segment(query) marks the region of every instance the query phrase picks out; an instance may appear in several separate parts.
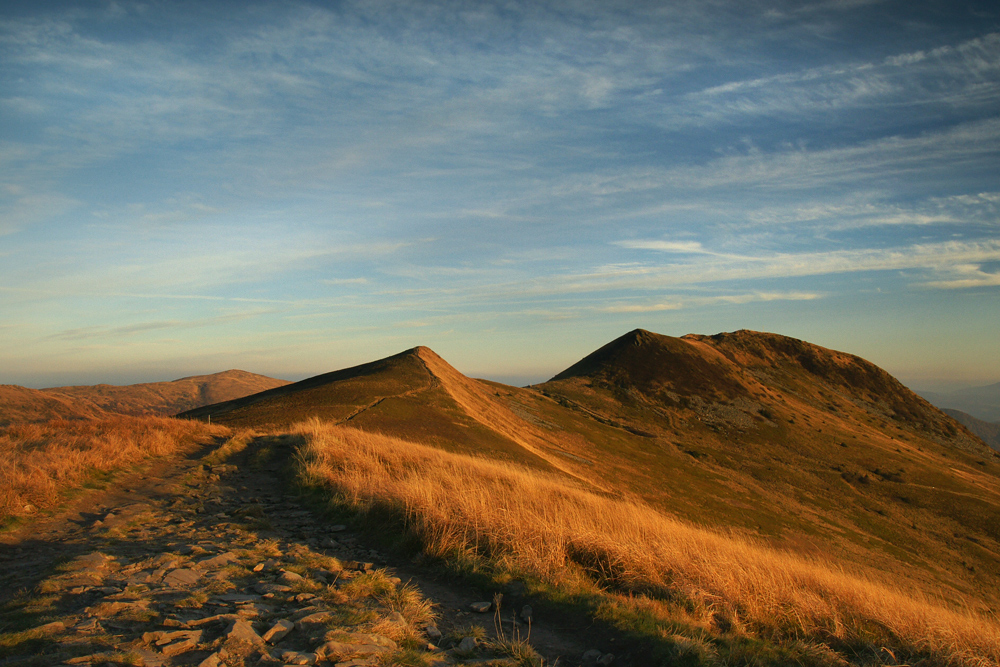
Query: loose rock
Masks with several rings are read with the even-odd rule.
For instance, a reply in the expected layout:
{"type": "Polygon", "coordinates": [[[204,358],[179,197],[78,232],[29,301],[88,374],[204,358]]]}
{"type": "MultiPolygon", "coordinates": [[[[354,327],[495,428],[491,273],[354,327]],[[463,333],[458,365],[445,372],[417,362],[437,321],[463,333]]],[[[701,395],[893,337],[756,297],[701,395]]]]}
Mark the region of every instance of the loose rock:
{"type": "Polygon", "coordinates": [[[266,632],[262,638],[265,641],[272,644],[276,644],[289,634],[295,627],[294,623],[290,621],[282,619],[275,624],[266,632]]]}

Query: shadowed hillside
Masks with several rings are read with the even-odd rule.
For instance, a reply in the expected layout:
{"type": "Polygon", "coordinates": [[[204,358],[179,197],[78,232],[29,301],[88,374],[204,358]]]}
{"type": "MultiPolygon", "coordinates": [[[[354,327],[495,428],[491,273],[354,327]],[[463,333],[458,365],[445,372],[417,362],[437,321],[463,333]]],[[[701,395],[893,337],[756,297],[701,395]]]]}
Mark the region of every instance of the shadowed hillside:
{"type": "Polygon", "coordinates": [[[976,418],[962,411],[943,407],[942,411],[952,417],[993,448],[1000,451],[1000,423],[987,422],[976,418]]]}

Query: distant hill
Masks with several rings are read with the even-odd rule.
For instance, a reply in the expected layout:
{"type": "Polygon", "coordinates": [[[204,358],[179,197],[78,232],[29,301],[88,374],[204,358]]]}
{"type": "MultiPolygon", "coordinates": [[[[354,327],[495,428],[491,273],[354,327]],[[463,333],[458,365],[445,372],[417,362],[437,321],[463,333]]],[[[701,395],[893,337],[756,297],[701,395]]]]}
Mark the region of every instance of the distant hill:
{"type": "Polygon", "coordinates": [[[147,415],[171,415],[203,405],[236,398],[286,384],[289,382],[238,370],[232,370],[209,375],[188,377],[172,381],[119,386],[109,385],[58,387],[38,390],[12,385],[0,385],[0,425],[17,421],[42,422],[54,419],[88,419],[114,414],[147,415]]]}
{"type": "Polygon", "coordinates": [[[233,399],[289,384],[288,381],[276,379],[239,370],[230,370],[214,374],[187,377],[172,381],[127,385],[123,386],[102,384],[91,386],[56,387],[40,390],[52,397],[61,397],[92,405],[104,411],[121,414],[147,414],[172,415],[204,405],[233,399]]]}
{"type": "Polygon", "coordinates": [[[42,422],[56,419],[75,420],[96,418],[106,414],[103,410],[87,403],[82,403],[70,398],[51,395],[39,390],[13,385],[0,385],[0,427],[16,422],[42,422]]]}
{"type": "Polygon", "coordinates": [[[1000,422],[1000,382],[985,386],[967,388],[950,392],[941,392],[919,391],[918,393],[939,408],[947,408],[962,411],[978,419],[989,422],[1000,422]]]}
{"type": "Polygon", "coordinates": [[[238,427],[279,430],[311,416],[450,450],[513,461],[568,477],[572,483],[614,497],[638,497],[655,507],[698,524],[754,535],[775,546],[814,556],[897,572],[952,591],[956,600],[968,595],[1000,604],[1000,456],[963,426],[903,386],[885,371],[858,357],[775,334],[741,331],[712,336],[690,335],[678,339],[638,329],[614,340],[543,384],[522,388],[467,378],[426,347],[418,347],[378,361],[322,375],[243,398],[193,410],[183,415],[238,427]]]}
{"type": "Polygon", "coordinates": [[[987,422],[976,418],[962,411],[946,408],[942,412],[944,412],[955,419],[962,424],[986,443],[1000,452],[1000,423],[987,422]]]}

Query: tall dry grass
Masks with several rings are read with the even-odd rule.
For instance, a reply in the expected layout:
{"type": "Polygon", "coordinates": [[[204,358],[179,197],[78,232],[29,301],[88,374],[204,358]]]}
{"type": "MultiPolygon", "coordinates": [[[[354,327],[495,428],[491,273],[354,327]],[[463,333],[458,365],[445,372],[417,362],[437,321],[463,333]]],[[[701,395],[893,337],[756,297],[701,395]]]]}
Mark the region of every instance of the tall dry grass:
{"type": "MultiPolygon", "coordinates": [[[[876,652],[882,642],[893,647],[897,655],[929,658],[928,664],[981,666],[1000,664],[1000,623],[965,610],[949,609],[922,596],[737,537],[715,533],[665,516],[640,503],[611,499],[574,487],[567,480],[513,465],[451,453],[393,438],[311,421],[295,427],[306,441],[299,455],[300,471],[306,483],[327,487],[358,509],[389,509],[404,517],[410,529],[419,535],[428,553],[445,557],[463,554],[556,581],[584,568],[607,588],[650,593],[653,600],[677,596],[695,602],[693,615],[701,617],[705,630],[719,632],[720,625],[732,632],[778,641],[807,640],[841,646],[868,644],[876,652]]],[[[668,614],[671,605],[650,604],[668,614]]]]}
{"type": "Polygon", "coordinates": [[[13,424],[0,428],[0,520],[32,513],[37,509],[50,507],[59,501],[60,492],[85,482],[96,473],[104,473],[132,465],[148,458],[171,454],[198,441],[206,441],[211,436],[227,433],[228,429],[199,422],[166,418],[120,416],[107,419],[88,421],[53,421],[41,424],[13,424]]]}

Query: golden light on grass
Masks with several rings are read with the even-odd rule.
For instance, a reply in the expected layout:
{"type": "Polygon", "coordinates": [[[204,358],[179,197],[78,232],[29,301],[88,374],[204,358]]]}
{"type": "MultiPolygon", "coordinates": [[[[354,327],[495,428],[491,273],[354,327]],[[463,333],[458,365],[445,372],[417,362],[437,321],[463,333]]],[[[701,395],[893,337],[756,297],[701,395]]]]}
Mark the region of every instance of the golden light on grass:
{"type": "Polygon", "coordinates": [[[28,513],[35,508],[47,508],[57,503],[61,491],[84,483],[95,475],[130,466],[150,458],[171,454],[198,441],[205,441],[212,435],[228,433],[225,427],[212,427],[200,422],[156,417],[139,417],[119,416],[114,418],[86,421],[52,421],[42,424],[12,424],[0,429],[0,520],[28,513]]]}
{"type": "Polygon", "coordinates": [[[387,509],[401,515],[432,556],[484,558],[504,568],[567,583],[583,569],[614,599],[616,591],[640,594],[633,603],[654,614],[682,616],[685,623],[700,624],[707,632],[738,634],[782,642],[810,642],[814,645],[865,646],[877,652],[883,644],[900,656],[926,657],[931,665],[994,665],[1000,662],[1000,625],[993,619],[934,601],[929,593],[913,590],[901,581],[879,581],[734,536],[717,533],[670,518],[639,502],[604,497],[574,485],[573,480],[505,463],[452,453],[390,437],[311,421],[295,427],[306,441],[299,455],[300,471],[306,483],[325,487],[359,510],[387,509]]]}

